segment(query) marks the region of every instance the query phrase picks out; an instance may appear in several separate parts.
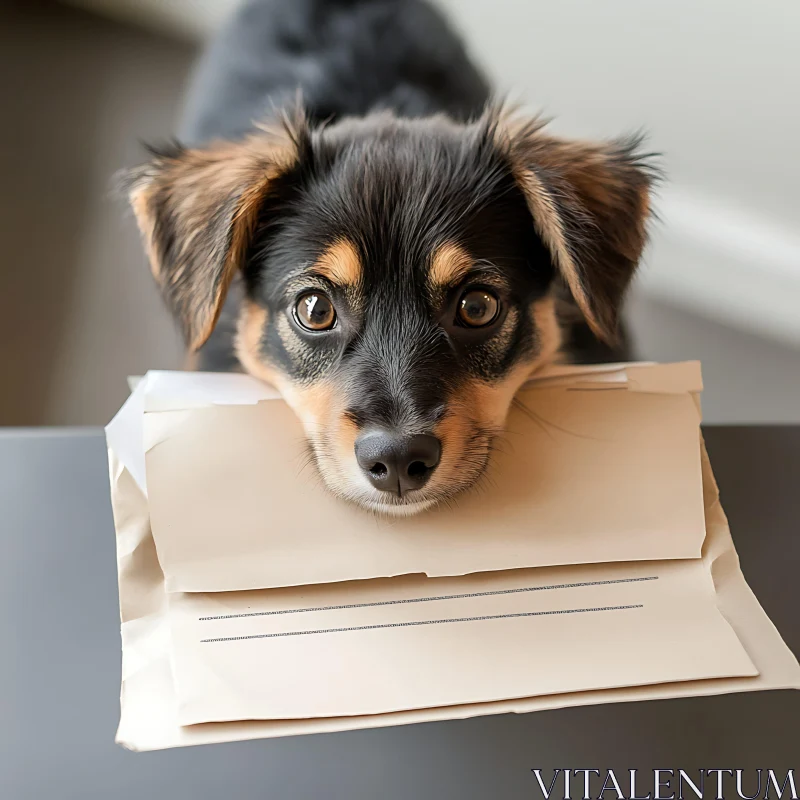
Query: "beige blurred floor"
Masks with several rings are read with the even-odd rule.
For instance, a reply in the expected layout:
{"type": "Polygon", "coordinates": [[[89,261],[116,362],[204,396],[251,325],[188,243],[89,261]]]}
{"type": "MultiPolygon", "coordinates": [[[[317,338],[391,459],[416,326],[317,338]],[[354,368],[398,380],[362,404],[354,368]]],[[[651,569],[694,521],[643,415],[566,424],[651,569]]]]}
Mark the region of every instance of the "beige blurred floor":
{"type": "MultiPolygon", "coordinates": [[[[142,256],[135,227],[123,204],[109,194],[113,172],[142,158],[139,140],[159,140],[170,136],[180,107],[181,90],[195,53],[186,45],[69,9],[36,1],[0,7],[0,69],[5,77],[0,142],[3,179],[0,184],[0,425],[104,424],[126,397],[125,377],[152,368],[176,368],[181,362],[181,347],[176,331],[161,305],[142,256]]],[[[706,419],[719,422],[800,421],[800,351],[781,346],[634,295],[628,310],[640,357],[662,361],[695,358],[703,360],[706,385],[704,411],[706,419]]]]}

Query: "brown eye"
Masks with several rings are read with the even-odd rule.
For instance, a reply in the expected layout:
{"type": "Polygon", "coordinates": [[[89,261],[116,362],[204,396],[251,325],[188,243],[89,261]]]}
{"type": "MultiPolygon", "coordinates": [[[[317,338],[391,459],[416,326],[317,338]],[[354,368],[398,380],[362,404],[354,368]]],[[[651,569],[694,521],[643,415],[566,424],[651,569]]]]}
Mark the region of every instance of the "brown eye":
{"type": "Polygon", "coordinates": [[[483,327],[494,321],[497,316],[499,308],[499,301],[494,295],[483,289],[474,289],[466,292],[459,301],[458,308],[458,315],[461,322],[470,327],[483,327]]]}
{"type": "Polygon", "coordinates": [[[302,327],[314,331],[323,331],[332,329],[336,321],[336,313],[334,307],[329,298],[319,292],[310,292],[301,296],[295,305],[295,316],[302,327]]]}

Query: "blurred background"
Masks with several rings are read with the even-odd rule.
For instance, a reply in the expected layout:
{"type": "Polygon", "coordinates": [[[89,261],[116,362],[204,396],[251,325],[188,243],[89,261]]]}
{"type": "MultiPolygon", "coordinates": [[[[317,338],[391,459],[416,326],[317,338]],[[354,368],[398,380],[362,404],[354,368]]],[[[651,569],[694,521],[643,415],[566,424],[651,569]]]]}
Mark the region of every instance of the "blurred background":
{"type": "MultiPolygon", "coordinates": [[[[705,379],[704,414],[709,422],[799,422],[800,414],[800,4],[797,0],[464,0],[439,0],[498,90],[555,118],[558,132],[579,136],[610,136],[645,128],[653,148],[662,152],[669,179],[655,205],[661,217],[627,310],[638,358],[657,360],[702,359],[705,379]]],[[[144,159],[140,141],[162,141],[175,131],[188,74],[202,44],[234,8],[238,0],[76,0],[69,2],[0,2],[0,65],[3,77],[0,136],[0,425],[104,425],[127,396],[126,376],[155,368],[181,368],[182,343],[155,290],[130,213],[109,193],[113,172],[144,159]]]]}

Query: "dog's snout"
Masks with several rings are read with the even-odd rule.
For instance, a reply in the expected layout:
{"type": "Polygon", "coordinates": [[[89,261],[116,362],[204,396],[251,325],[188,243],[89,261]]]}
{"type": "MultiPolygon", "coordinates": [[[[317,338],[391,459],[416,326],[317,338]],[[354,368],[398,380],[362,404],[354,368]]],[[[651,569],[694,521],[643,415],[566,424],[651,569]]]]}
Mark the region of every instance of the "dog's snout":
{"type": "Polygon", "coordinates": [[[402,496],[406,492],[423,487],[439,463],[441,454],[441,444],[438,438],[429,434],[419,434],[405,437],[386,430],[372,431],[360,435],[355,443],[355,454],[357,462],[372,485],[379,490],[393,493],[402,496]]]}

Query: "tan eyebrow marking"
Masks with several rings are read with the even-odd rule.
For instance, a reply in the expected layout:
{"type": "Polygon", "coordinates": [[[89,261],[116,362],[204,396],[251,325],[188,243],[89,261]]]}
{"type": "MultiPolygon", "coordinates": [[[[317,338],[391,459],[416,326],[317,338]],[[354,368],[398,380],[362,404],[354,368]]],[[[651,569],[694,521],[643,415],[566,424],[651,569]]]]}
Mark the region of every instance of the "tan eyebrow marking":
{"type": "Polygon", "coordinates": [[[337,285],[345,286],[358,284],[362,277],[362,263],[354,244],[346,239],[339,239],[326,249],[312,267],[312,271],[337,285]]]}
{"type": "Polygon", "coordinates": [[[437,248],[430,262],[429,273],[429,279],[431,284],[437,287],[445,287],[460,283],[472,269],[473,265],[472,259],[465,249],[456,243],[446,243],[437,248]]]}

